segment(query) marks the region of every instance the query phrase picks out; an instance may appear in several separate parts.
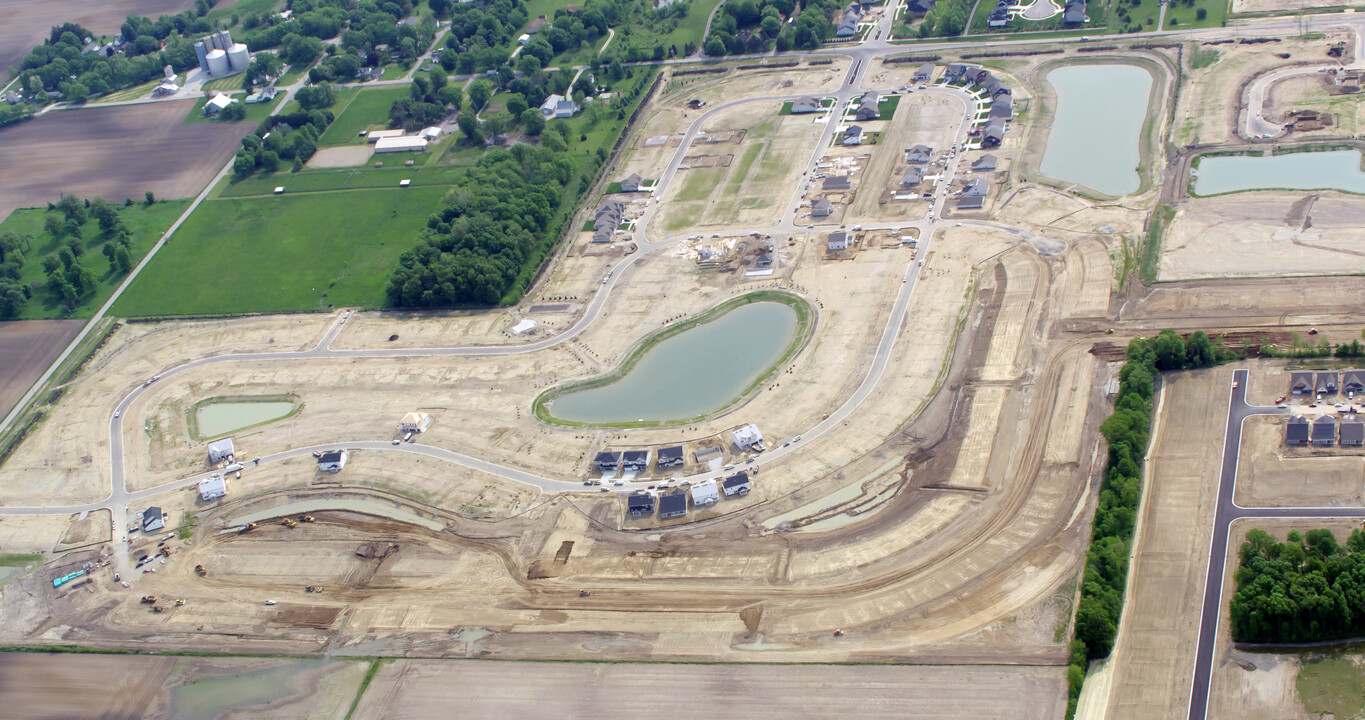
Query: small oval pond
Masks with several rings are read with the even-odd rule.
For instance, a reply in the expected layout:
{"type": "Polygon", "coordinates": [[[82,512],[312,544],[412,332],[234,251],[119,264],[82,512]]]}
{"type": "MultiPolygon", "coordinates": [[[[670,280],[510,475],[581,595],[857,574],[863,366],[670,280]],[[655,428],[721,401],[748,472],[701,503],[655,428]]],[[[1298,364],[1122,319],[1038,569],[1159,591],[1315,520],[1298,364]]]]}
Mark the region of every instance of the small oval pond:
{"type": "Polygon", "coordinates": [[[1148,71],[1138,65],[1097,63],[1059,67],[1049,72],[1045,79],[1056,90],[1057,106],[1039,169],[1040,174],[1065,182],[1079,184],[1110,196],[1121,196],[1138,190],[1141,184],[1137,168],[1140,163],[1140,136],[1147,113],[1153,78],[1148,71]]]}
{"type": "Polygon", "coordinates": [[[1361,172],[1362,155],[1359,150],[1339,150],[1333,151],[1290,153],[1272,156],[1218,156],[1201,158],[1198,162],[1194,190],[1196,195],[1208,195],[1255,190],[1276,189],[1305,190],[1336,190],[1365,194],[1365,172],[1361,172]]]}
{"type": "Polygon", "coordinates": [[[234,709],[262,706],[287,698],[297,692],[288,685],[292,679],[305,672],[326,666],[330,661],[322,659],[295,661],[241,673],[204,676],[174,687],[170,694],[170,716],[179,720],[213,720],[234,709]]]}
{"type": "Polygon", "coordinates": [[[211,438],[285,417],[292,413],[296,403],[286,400],[250,401],[226,401],[208,402],[200,405],[194,410],[198,437],[211,438]]]}
{"type": "Polygon", "coordinates": [[[638,348],[624,364],[625,376],[609,384],[568,392],[543,404],[553,418],[580,423],[621,423],[680,420],[702,416],[723,408],[743,395],[798,343],[798,310],[783,302],[759,301],[733,308],[710,320],[704,321],[653,344],[647,339],[641,356],[638,348]]]}

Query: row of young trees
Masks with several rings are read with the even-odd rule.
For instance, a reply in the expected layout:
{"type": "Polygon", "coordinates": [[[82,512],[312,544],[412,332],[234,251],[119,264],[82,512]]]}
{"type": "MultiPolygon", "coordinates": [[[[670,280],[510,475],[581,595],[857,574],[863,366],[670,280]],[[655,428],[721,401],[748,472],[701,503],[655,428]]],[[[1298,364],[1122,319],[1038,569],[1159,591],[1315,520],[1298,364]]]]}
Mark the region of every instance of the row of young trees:
{"type": "Polygon", "coordinates": [[[1264,531],[1252,529],[1239,551],[1239,567],[1234,576],[1238,586],[1230,605],[1230,622],[1234,640],[1240,642],[1275,643],[1299,643],[1329,640],[1365,635],[1365,531],[1354,529],[1343,547],[1329,529],[1315,529],[1301,535],[1298,531],[1290,531],[1285,542],[1280,543],[1264,531]]]}
{"type": "Polygon", "coordinates": [[[1133,339],[1127,347],[1114,412],[1099,427],[1109,447],[1077,609],[1068,676],[1071,717],[1090,660],[1107,657],[1112,648],[1122,610],[1130,550],[1142,491],[1142,468],[1150,433],[1152,405],[1156,378],[1160,372],[1209,367],[1235,358],[1238,354],[1212,342],[1202,330],[1187,339],[1169,329],[1152,339],[1133,339]]]}
{"type": "Polygon", "coordinates": [[[838,0],[809,0],[803,3],[793,22],[787,22],[796,10],[796,0],[727,0],[714,19],[703,47],[707,55],[715,56],[764,52],[775,47],[779,52],[794,49],[808,50],[816,48],[834,35],[834,19],[840,15],[844,7],[838,0]]]}

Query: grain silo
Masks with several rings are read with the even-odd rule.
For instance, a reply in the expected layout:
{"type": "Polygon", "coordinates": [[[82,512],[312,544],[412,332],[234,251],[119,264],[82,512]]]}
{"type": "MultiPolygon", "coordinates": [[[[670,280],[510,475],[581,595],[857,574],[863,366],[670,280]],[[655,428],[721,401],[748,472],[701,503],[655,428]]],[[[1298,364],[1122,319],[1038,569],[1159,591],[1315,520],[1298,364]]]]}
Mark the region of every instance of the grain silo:
{"type": "Polygon", "coordinates": [[[200,69],[206,73],[209,71],[207,59],[207,53],[208,51],[205,46],[205,43],[202,39],[194,44],[194,48],[200,69]]]}
{"type": "Polygon", "coordinates": [[[214,77],[222,77],[230,73],[230,67],[226,53],[220,49],[215,49],[207,54],[206,59],[208,66],[210,75],[214,77]]]}
{"type": "Polygon", "coordinates": [[[241,43],[236,43],[231,46],[227,52],[227,59],[232,73],[242,72],[246,70],[250,61],[250,55],[247,46],[241,43]]]}

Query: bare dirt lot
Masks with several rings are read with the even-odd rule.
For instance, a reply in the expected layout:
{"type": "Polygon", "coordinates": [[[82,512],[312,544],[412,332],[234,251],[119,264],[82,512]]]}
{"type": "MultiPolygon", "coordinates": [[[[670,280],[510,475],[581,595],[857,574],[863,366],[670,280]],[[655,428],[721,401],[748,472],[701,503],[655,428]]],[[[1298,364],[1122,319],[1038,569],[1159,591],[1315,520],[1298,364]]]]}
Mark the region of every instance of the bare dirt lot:
{"type": "Polygon", "coordinates": [[[0,705],[10,717],[141,719],[176,662],[172,657],[133,657],[31,653],[2,653],[0,658],[0,705]]]}
{"type": "Polygon", "coordinates": [[[99,196],[114,202],[130,197],[140,200],[148,189],[161,198],[193,197],[219,171],[236,150],[240,139],[254,129],[252,122],[181,124],[193,104],[192,100],[113,107],[59,111],[13,126],[0,129],[0,166],[6,169],[0,176],[0,220],[14,209],[42,205],[70,192],[82,197],[99,196]]]}
{"type": "Polygon", "coordinates": [[[939,666],[724,666],[645,664],[565,664],[398,660],[382,667],[366,690],[354,715],[359,718],[430,718],[458,705],[461,718],[503,720],[556,717],[622,720],[657,714],[661,702],[667,702],[667,717],[680,720],[746,716],[763,707],[763,713],[782,718],[826,718],[843,715],[869,719],[913,717],[951,719],[997,718],[1002,720],[1058,718],[1064,709],[1062,668],[939,666]],[[961,693],[963,687],[977,688],[972,693],[961,693]]]}
{"type": "MultiPolygon", "coordinates": [[[[50,28],[66,22],[77,23],[96,33],[109,34],[116,33],[128,14],[137,14],[153,18],[163,14],[174,14],[195,5],[188,0],[106,0],[97,4],[79,0],[58,0],[54,2],[33,3],[26,0],[0,0],[0,16],[6,19],[0,26],[0,77],[12,77],[10,70],[16,69],[30,49],[47,38],[50,28]]],[[[231,2],[223,2],[219,6],[228,6],[231,2]]]]}
{"type": "Polygon", "coordinates": [[[1243,436],[1237,483],[1236,502],[1245,506],[1358,506],[1365,502],[1365,449],[1333,446],[1329,448],[1291,448],[1284,444],[1285,418],[1256,417],[1248,419],[1243,436]]]}
{"type": "Polygon", "coordinates": [[[0,417],[5,416],[51,362],[80,330],[85,322],[79,320],[55,321],[0,322],[0,417]]]}
{"type": "Polygon", "coordinates": [[[367,145],[325,148],[319,149],[307,163],[307,167],[314,168],[326,168],[349,167],[363,165],[373,155],[373,148],[367,145]]]}

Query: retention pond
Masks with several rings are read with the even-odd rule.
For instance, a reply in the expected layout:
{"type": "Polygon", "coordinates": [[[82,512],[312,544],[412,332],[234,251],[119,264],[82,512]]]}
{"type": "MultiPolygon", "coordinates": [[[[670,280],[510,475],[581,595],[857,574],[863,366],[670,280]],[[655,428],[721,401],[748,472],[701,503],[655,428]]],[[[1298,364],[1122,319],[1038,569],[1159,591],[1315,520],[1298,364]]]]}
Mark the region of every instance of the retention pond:
{"type": "Polygon", "coordinates": [[[285,417],[293,412],[295,405],[292,401],[235,401],[207,402],[194,409],[198,436],[204,438],[211,438],[285,417]]]}
{"type": "Polygon", "coordinates": [[[1095,63],[1059,67],[1049,72],[1045,79],[1056,91],[1057,107],[1039,170],[1041,174],[1068,183],[1075,183],[1112,196],[1120,196],[1139,190],[1140,139],[1148,108],[1153,79],[1148,71],[1136,65],[1095,63]]]}
{"type": "Polygon", "coordinates": [[[635,362],[625,368],[625,376],[608,384],[567,393],[544,403],[553,418],[573,422],[601,424],[681,420],[707,415],[737,400],[785,356],[797,340],[798,312],[791,306],[774,300],[744,304],[649,346],[635,362]]]}
{"type": "Polygon", "coordinates": [[[1200,158],[1195,175],[1194,193],[1198,195],[1212,195],[1253,190],[1281,189],[1296,190],[1335,190],[1365,194],[1365,174],[1362,170],[1362,154],[1358,149],[1315,152],[1299,152],[1270,156],[1216,156],[1200,158]]]}

